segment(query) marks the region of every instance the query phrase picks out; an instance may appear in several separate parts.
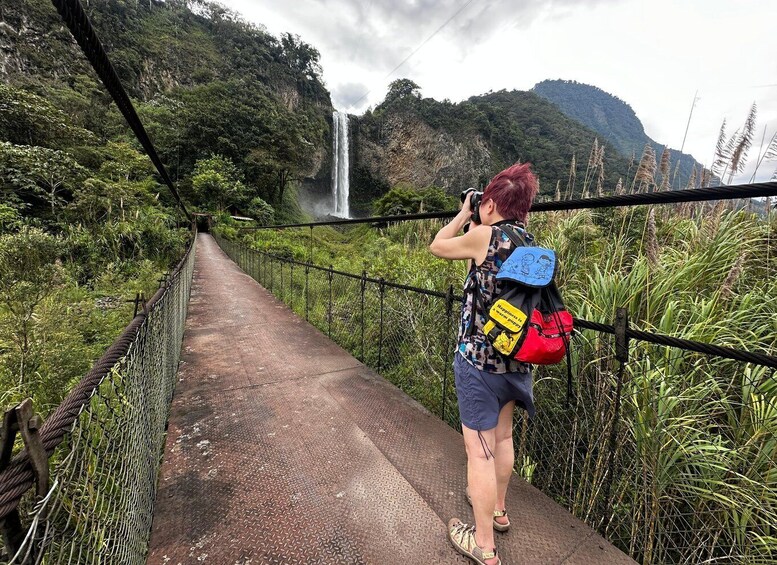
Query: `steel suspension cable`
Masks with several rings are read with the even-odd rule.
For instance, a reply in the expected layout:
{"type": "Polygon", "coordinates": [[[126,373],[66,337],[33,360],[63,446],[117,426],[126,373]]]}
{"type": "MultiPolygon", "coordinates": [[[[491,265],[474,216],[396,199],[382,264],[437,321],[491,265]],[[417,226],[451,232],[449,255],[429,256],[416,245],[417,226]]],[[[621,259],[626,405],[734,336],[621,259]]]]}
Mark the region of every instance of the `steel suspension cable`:
{"type": "Polygon", "coordinates": [[[160,176],[185,214],[189,221],[193,219],[181,199],[166,169],[160,159],[122,84],[86,14],[79,0],[51,0],[92,66],[97,73],[157,170],[160,176]]]}
{"type": "MultiPolygon", "coordinates": [[[[777,182],[755,183],[704,188],[609,196],[560,201],[534,203],[530,211],[537,212],[559,211],[613,207],[627,207],[644,205],[743,199],[777,196],[777,182]]],[[[437,219],[446,219],[454,217],[459,211],[439,212],[332,220],[316,222],[267,226],[246,227],[241,230],[255,230],[371,223],[384,223],[402,221],[437,219]]]]}

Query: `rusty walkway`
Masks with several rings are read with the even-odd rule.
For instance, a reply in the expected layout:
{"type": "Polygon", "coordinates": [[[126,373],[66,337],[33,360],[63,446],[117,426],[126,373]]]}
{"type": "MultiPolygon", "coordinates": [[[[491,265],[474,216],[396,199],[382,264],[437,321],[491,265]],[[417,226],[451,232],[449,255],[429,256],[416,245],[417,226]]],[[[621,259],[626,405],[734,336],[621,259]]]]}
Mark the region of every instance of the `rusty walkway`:
{"type": "MultiPolygon", "coordinates": [[[[453,550],[445,536],[445,522],[454,515],[471,521],[471,512],[464,498],[466,459],[460,435],[295,315],[230,261],[210,236],[201,233],[197,243],[194,281],[177,388],[174,396],[156,506],[149,559],[150,564],[214,563],[219,565],[277,563],[468,563],[453,550]]],[[[504,564],[634,563],[593,531],[527,483],[515,479],[507,498],[514,528],[496,538],[504,564]]]]}

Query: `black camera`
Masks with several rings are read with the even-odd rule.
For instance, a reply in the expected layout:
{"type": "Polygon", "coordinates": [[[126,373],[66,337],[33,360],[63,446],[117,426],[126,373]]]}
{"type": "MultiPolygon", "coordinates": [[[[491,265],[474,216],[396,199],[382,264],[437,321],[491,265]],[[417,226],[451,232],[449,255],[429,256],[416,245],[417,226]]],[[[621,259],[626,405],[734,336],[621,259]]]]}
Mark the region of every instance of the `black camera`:
{"type": "Polygon", "coordinates": [[[481,224],[481,221],[479,207],[481,203],[483,194],[483,191],[478,191],[474,188],[468,188],[461,192],[460,199],[463,204],[468,194],[470,199],[470,205],[472,212],[472,220],[478,224],[481,224]]]}

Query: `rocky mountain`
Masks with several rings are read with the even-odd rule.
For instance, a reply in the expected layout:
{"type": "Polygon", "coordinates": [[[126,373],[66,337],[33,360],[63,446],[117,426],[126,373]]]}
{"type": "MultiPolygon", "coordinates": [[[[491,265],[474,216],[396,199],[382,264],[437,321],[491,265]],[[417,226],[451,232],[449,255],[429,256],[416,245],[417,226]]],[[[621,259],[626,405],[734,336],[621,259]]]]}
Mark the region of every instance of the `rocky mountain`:
{"type": "MultiPolygon", "coordinates": [[[[582,193],[588,160],[597,134],[564,114],[552,104],[531,92],[503,91],[476,96],[460,103],[423,98],[419,86],[405,78],[393,82],[384,101],[373,110],[352,119],[352,206],[356,212],[366,213],[370,202],[400,181],[417,187],[438,186],[455,195],[468,186],[484,187],[493,175],[518,160],[532,162],[540,178],[542,197],[554,198],[558,182],[562,194],[579,197],[582,193]],[[576,159],[578,180],[573,190],[568,184],[573,155],[576,159]]],[[[619,178],[627,176],[629,164],[622,155],[611,152],[604,155],[604,192],[612,192],[619,178]]],[[[586,188],[593,194],[593,173],[586,188]]]]}
{"type": "MultiPolygon", "coordinates": [[[[614,148],[627,157],[633,154],[638,161],[646,144],[651,145],[659,158],[665,146],[649,137],[645,132],[643,125],[629,104],[615,96],[593,86],[572,81],[558,80],[545,80],[535,85],[531,91],[556,105],[564,114],[597,132],[601,137],[603,143],[614,148]]],[[[670,156],[672,167],[672,187],[683,188],[687,185],[693,166],[700,172],[702,165],[691,156],[670,148],[670,156]]]]}

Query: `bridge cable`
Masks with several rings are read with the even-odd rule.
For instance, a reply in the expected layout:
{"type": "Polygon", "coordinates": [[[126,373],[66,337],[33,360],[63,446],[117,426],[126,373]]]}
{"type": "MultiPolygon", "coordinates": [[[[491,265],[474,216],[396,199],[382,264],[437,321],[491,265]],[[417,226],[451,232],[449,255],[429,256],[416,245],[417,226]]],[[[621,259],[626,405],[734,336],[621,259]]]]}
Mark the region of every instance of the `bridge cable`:
{"type": "Polygon", "coordinates": [[[192,217],[182,201],[166,169],[162,163],[120,80],[86,14],[79,0],[52,0],[55,7],[64,20],[76,41],[100,78],[142,146],[155,166],[160,176],[187,217],[191,221],[192,217]]]}
{"type": "MultiPolygon", "coordinates": [[[[777,196],[777,182],[762,182],[756,183],[681,190],[607,196],[560,201],[538,202],[531,207],[530,212],[540,212],[619,207],[627,207],[643,205],[669,204],[723,200],[729,200],[777,196]]],[[[459,211],[448,211],[375,217],[331,220],[316,222],[239,228],[243,230],[255,230],[371,223],[384,223],[402,221],[436,219],[446,219],[454,217],[459,211]]]]}

